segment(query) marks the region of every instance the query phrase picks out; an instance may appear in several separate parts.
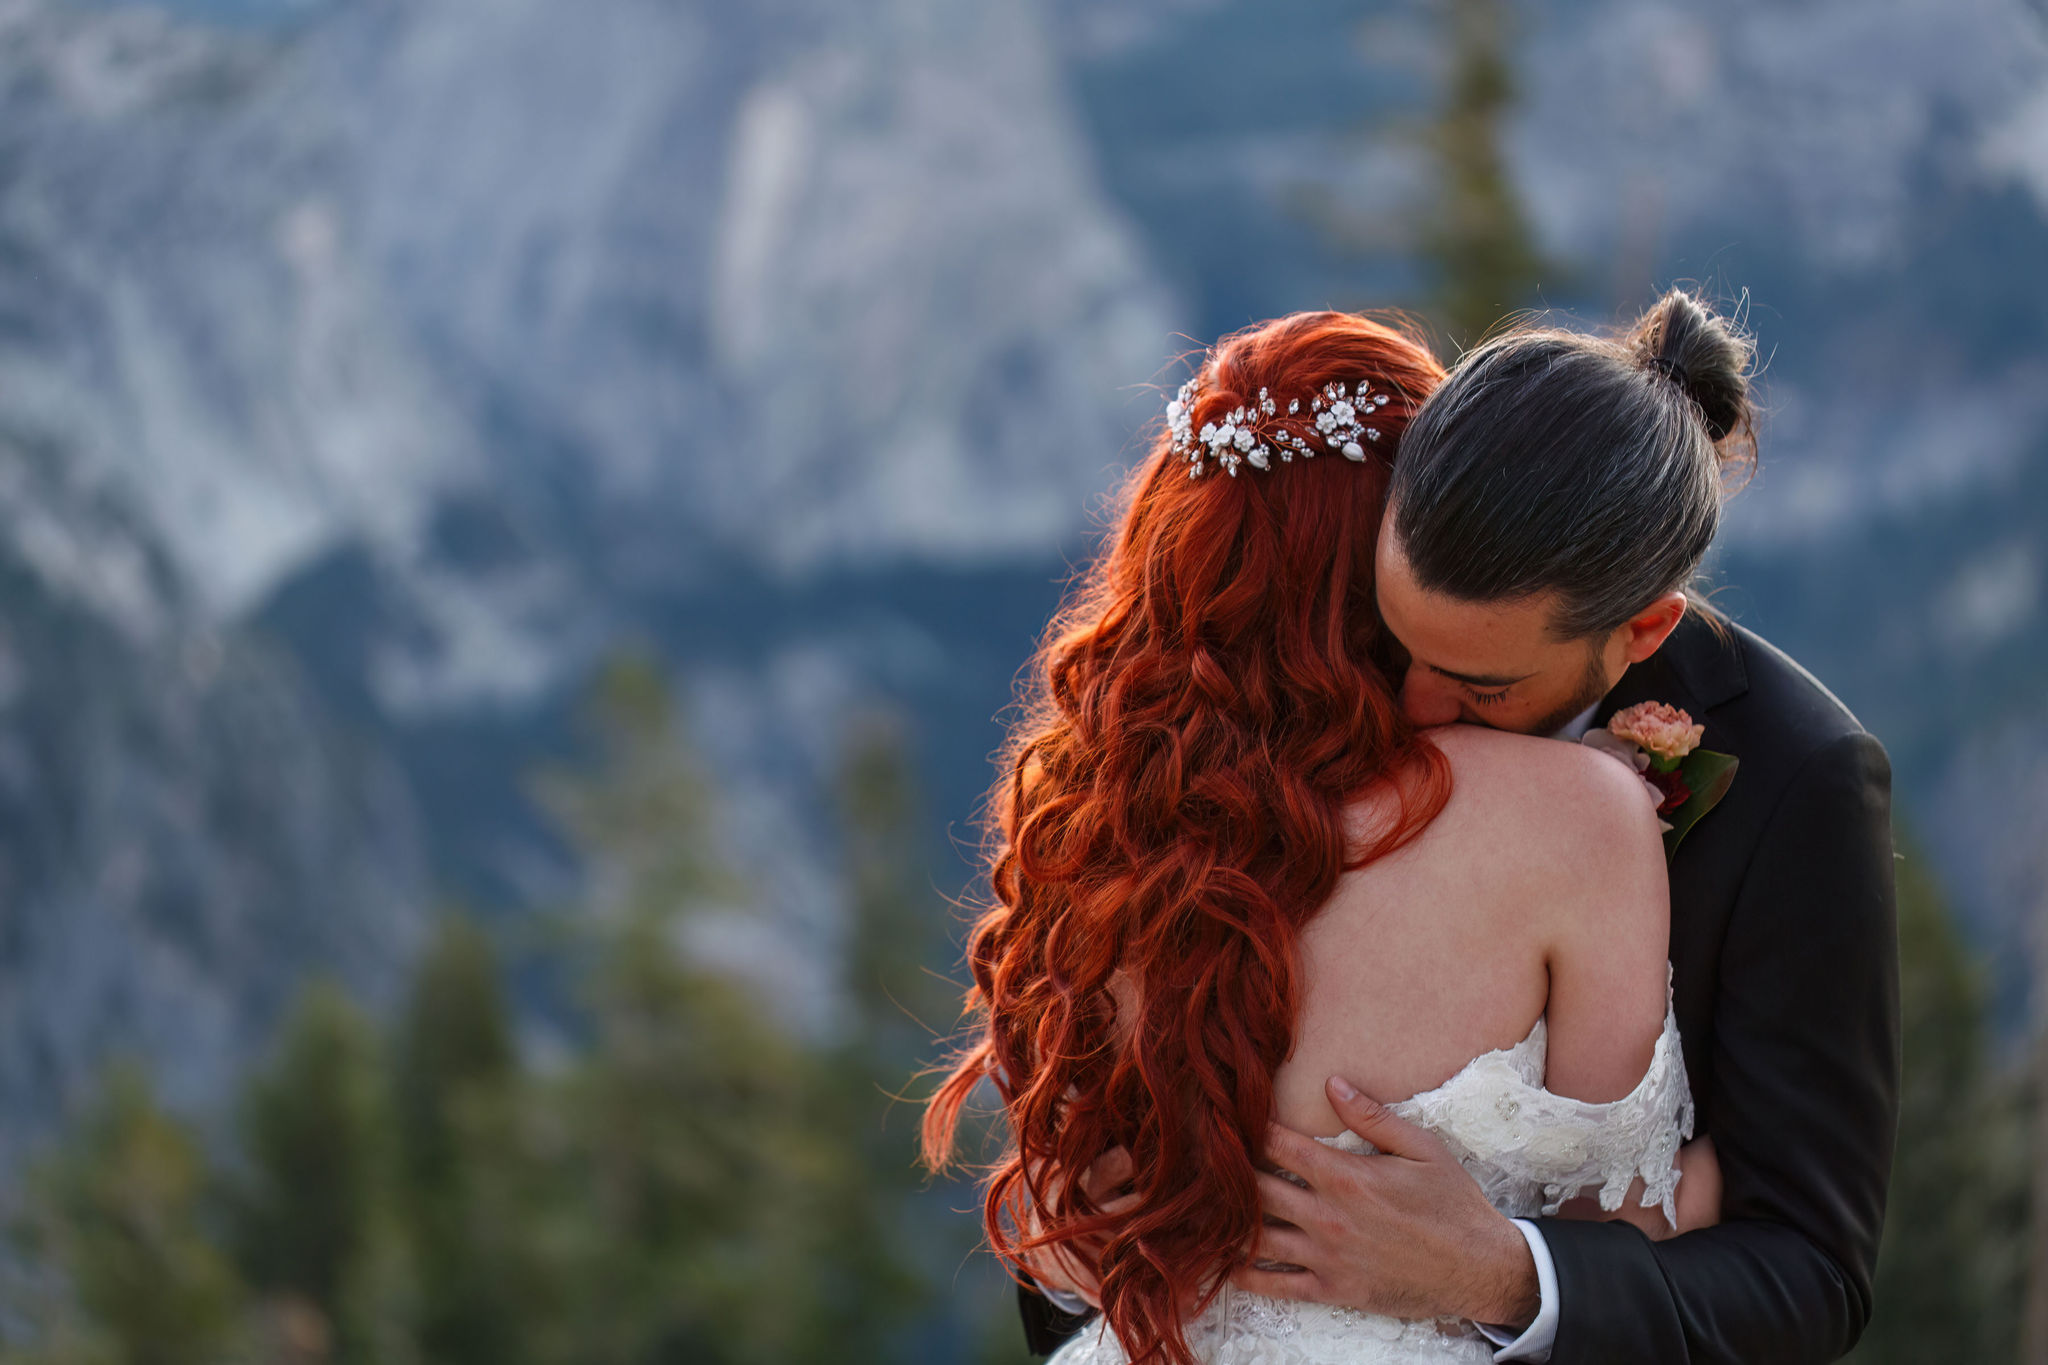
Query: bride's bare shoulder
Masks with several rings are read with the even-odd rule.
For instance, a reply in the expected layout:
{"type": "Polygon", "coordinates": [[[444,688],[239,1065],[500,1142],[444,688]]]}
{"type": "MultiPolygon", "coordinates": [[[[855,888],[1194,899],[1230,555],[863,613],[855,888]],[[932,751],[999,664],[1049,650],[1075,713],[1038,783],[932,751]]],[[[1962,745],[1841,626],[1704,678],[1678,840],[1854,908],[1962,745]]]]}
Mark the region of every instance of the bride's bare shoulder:
{"type": "Polygon", "coordinates": [[[1431,730],[1427,736],[1451,764],[1452,794],[1441,819],[1447,830],[1483,827],[1489,846],[1509,855],[1526,872],[1537,849],[1555,855],[1537,860],[1594,872],[1618,859],[1632,863],[1661,862],[1661,843],[1654,807],[1644,784],[1619,761],[1581,745],[1462,724],[1431,730]]]}

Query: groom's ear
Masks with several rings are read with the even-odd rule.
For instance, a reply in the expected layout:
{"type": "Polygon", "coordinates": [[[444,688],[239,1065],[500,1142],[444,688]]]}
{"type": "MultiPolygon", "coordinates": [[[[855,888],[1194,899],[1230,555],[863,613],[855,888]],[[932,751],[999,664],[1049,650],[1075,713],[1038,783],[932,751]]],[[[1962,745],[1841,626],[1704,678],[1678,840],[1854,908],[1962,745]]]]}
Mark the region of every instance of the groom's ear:
{"type": "Polygon", "coordinates": [[[1628,664],[1641,662],[1655,653],[1681,621],[1687,609],[1687,599],[1682,592],[1671,592],[1659,598],[1639,612],[1620,628],[1625,658],[1628,664]]]}

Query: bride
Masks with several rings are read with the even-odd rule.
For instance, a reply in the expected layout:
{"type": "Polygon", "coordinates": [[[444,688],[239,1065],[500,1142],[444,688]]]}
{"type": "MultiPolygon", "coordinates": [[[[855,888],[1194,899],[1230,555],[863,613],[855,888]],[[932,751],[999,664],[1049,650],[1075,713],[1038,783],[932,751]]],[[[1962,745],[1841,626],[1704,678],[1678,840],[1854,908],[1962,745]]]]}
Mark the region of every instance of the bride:
{"type": "Polygon", "coordinates": [[[985,1079],[1001,1094],[1013,1142],[989,1177],[983,1217],[996,1254],[1049,1289],[1076,1291],[1102,1313],[1057,1355],[1057,1365],[1118,1361],[1481,1362],[1494,1351],[1471,1322],[1399,1319],[1265,1297],[1240,1287],[1255,1244],[1285,1254],[1288,1227],[1262,1227],[1260,1187],[1313,1165],[1314,1154],[1271,1143],[1272,1123],[1362,1152],[1325,1096],[1325,1080],[1344,1076],[1444,1142],[1505,1214],[1628,1219],[1654,1238],[1715,1219],[1709,1180],[1682,1187],[1676,1158],[1693,1113],[1668,990],[1668,881],[1654,802],[1630,768],[1589,748],[1467,725],[1419,731],[1404,721],[1390,676],[1396,650],[1374,607],[1375,544],[1397,441],[1443,372],[1421,344],[1352,314],[1288,316],[1224,339],[1167,409],[1167,426],[1132,480],[1106,547],[1048,629],[990,807],[992,902],[968,946],[978,1030],[950,1066],[925,1118],[927,1160],[948,1164],[962,1106],[985,1079]]]}

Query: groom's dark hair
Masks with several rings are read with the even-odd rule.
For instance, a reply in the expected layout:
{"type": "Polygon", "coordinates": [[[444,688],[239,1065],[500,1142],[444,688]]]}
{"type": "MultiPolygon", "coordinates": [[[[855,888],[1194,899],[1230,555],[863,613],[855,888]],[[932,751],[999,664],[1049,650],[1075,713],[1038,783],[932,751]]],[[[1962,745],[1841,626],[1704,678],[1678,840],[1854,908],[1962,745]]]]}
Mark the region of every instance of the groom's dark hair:
{"type": "Polygon", "coordinates": [[[1551,630],[1565,639],[1605,635],[1664,594],[1688,587],[1717,530],[1728,472],[1746,470],[1754,458],[1754,411],[1747,388],[1753,347],[1737,328],[1693,295],[1675,289],[1653,305],[1627,333],[1614,339],[1530,326],[1500,334],[1468,353],[1424,404],[1399,444],[1389,496],[1393,527],[1414,578],[1424,589],[1467,601],[1504,601],[1554,591],[1559,599],[1551,630]]]}

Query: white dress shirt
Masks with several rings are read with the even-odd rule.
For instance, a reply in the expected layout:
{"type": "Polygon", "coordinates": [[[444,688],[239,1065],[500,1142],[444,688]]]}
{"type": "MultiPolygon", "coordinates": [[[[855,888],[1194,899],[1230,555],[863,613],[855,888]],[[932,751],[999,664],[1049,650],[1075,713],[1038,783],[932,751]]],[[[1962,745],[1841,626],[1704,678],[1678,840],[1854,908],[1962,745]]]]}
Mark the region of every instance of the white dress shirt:
{"type": "Polygon", "coordinates": [[[1551,737],[1558,739],[1577,743],[1589,732],[1600,704],[1596,702],[1574,718],[1551,737]]]}

